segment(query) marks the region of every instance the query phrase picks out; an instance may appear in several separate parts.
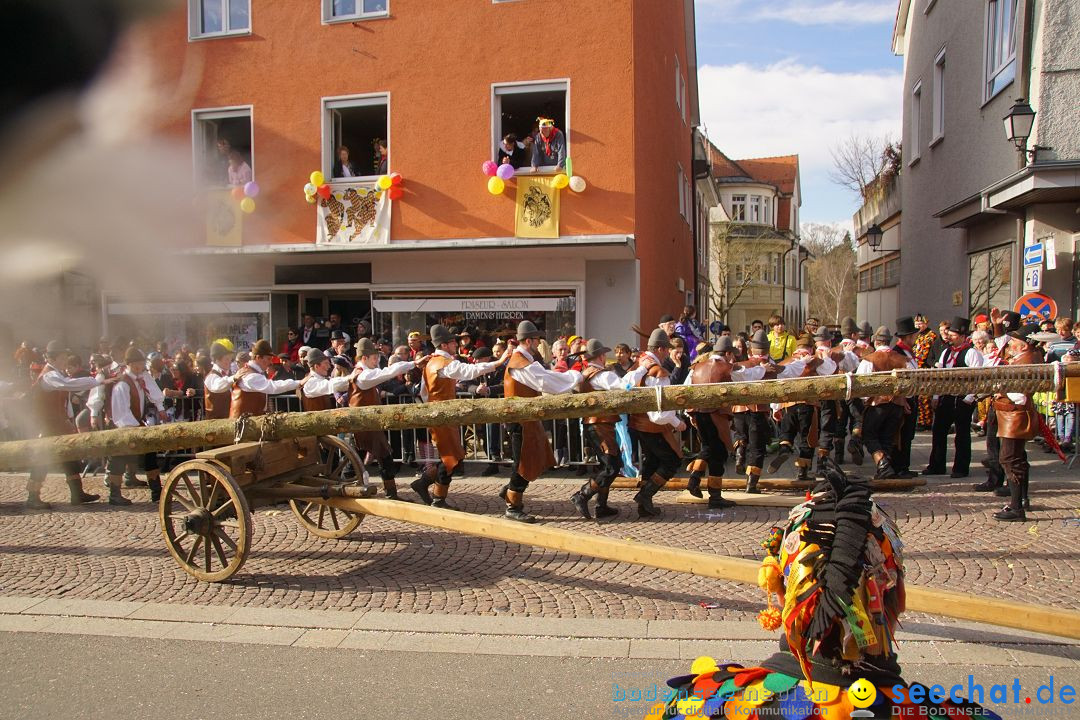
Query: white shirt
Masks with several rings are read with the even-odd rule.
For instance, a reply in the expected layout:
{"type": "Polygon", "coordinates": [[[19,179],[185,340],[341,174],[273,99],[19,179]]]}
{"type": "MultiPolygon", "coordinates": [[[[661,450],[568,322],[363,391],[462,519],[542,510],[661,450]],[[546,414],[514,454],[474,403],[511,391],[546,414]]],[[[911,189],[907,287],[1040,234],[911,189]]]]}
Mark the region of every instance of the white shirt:
{"type": "Polygon", "coordinates": [[[344,392],[348,387],[353,376],[349,375],[330,377],[323,376],[314,371],[303,387],[302,391],[304,396],[312,398],[322,397],[344,392]]]}
{"type": "MultiPolygon", "coordinates": [[[[972,347],[964,353],[964,360],[968,368],[975,368],[986,366],[986,358],[976,348],[972,347]]],[[[950,361],[948,359],[953,351],[951,347],[944,350],[938,361],[938,366],[944,368],[951,368],[956,367],[956,362],[958,356],[950,361]]],[[[963,401],[969,405],[975,402],[975,394],[969,394],[963,397],[963,401]]],[[[935,394],[934,398],[940,397],[935,394]]]]}
{"type": "Polygon", "coordinates": [[[564,372],[559,372],[547,369],[538,363],[523,347],[519,346],[514,352],[523,356],[530,364],[522,368],[511,368],[507,371],[515,381],[544,394],[563,394],[571,392],[582,382],[583,377],[579,371],[571,370],[564,372]]]}
{"type": "MultiPolygon", "coordinates": [[[[113,424],[117,427],[137,427],[141,424],[131,412],[131,400],[129,387],[127,382],[122,379],[114,384],[111,397],[111,414],[113,424]]],[[[147,400],[156,407],[159,412],[163,413],[164,397],[161,390],[148,372],[144,372],[140,375],[136,375],[129,370],[125,370],[125,375],[134,381],[138,389],[140,377],[146,389],[145,394],[139,389],[137,403],[141,415],[145,415],[147,400]]]]}
{"type": "MultiPolygon", "coordinates": [[[[500,363],[496,361],[470,364],[461,362],[443,350],[439,349],[432,354],[452,360],[448,364],[438,370],[437,375],[444,378],[460,381],[471,381],[489,373],[498,367],[500,363]]],[[[421,399],[425,402],[429,399],[425,373],[422,378],[420,392],[421,399]]],[[[408,371],[399,368],[403,363],[398,363],[392,366],[394,371],[387,375],[383,381],[408,371]]]]}
{"type": "MultiPolygon", "coordinates": [[[[595,390],[617,390],[626,388],[626,377],[620,377],[614,372],[599,364],[590,362],[588,366],[601,370],[590,378],[588,382],[595,390]]],[[[641,378],[638,375],[635,383],[641,378]]]]}
{"type": "MultiPolygon", "coordinates": [[[[648,419],[655,424],[660,425],[667,425],[678,428],[682,423],[675,411],[669,410],[665,411],[649,411],[647,414],[648,419]]],[[[643,383],[645,387],[665,387],[670,385],[670,377],[657,377],[646,374],[643,383]]],[[[657,365],[661,364],[659,358],[652,353],[647,351],[643,354],[654,361],[657,365]]]]}
{"type": "Polygon", "coordinates": [[[266,376],[261,368],[253,361],[247,364],[256,371],[246,375],[237,381],[237,385],[242,391],[262,393],[269,395],[274,395],[294,390],[301,385],[298,380],[271,380],[266,376]]]}
{"type": "MultiPolygon", "coordinates": [[[[51,391],[80,392],[97,388],[100,384],[100,380],[95,377],[73,378],[67,376],[51,365],[47,365],[45,371],[40,378],[39,385],[51,391]]],[[[74,417],[69,397],[65,404],[66,415],[70,418],[74,417]]]]}
{"type": "Polygon", "coordinates": [[[231,391],[233,383],[231,368],[222,368],[217,363],[213,363],[213,369],[218,375],[210,374],[204,375],[204,387],[211,393],[219,394],[231,391]]]}
{"type": "MultiPolygon", "coordinates": [[[[745,382],[761,380],[765,376],[767,368],[763,365],[759,365],[745,368],[737,367],[732,367],[731,378],[731,382],[745,382]]],[[[684,386],[692,385],[693,373],[691,369],[683,383],[684,386]]],[[[721,354],[714,353],[709,356],[713,359],[724,359],[721,354]]]]}
{"type": "Polygon", "coordinates": [[[414,369],[416,365],[412,360],[382,368],[368,369],[362,366],[357,366],[360,371],[356,376],[355,380],[357,387],[363,391],[380,385],[398,376],[414,369]]]}
{"type": "MultiPolygon", "coordinates": [[[[872,363],[865,359],[860,361],[855,373],[861,375],[875,373],[872,363]]],[[[907,366],[905,369],[915,370],[917,366],[913,357],[907,357],[907,366]]],[[[891,348],[887,345],[875,346],[875,351],[891,351],[891,348]]]]}

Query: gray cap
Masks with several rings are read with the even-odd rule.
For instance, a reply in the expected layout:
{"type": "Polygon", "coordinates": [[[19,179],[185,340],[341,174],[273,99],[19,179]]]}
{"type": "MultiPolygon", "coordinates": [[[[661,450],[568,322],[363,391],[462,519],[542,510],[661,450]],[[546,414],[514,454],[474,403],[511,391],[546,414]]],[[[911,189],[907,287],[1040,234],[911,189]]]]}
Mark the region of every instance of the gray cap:
{"type": "Polygon", "coordinates": [[[730,336],[721,336],[714,345],[713,351],[719,353],[734,352],[735,348],[732,340],[730,336]]]}
{"type": "Polygon", "coordinates": [[[537,338],[543,336],[532,321],[524,320],[519,323],[517,330],[517,340],[522,340],[532,338],[537,338]]]}
{"type": "Polygon", "coordinates": [[[662,328],[656,328],[651,333],[648,340],[648,348],[671,348],[670,338],[662,328]]]}
{"type": "Polygon", "coordinates": [[[437,347],[442,344],[448,343],[456,339],[454,335],[444,326],[440,324],[435,324],[430,327],[429,335],[432,343],[437,347]]]}
{"type": "Polygon", "coordinates": [[[589,359],[595,358],[602,354],[611,352],[611,348],[604,346],[602,342],[594,338],[587,341],[584,355],[589,359]]]}
{"type": "Polygon", "coordinates": [[[316,348],[312,348],[306,353],[305,359],[310,366],[316,365],[326,360],[328,358],[321,349],[316,348]]]}
{"type": "Polygon", "coordinates": [[[378,354],[379,351],[374,342],[369,338],[365,337],[361,337],[356,344],[356,356],[361,357],[378,354]]]}
{"type": "Polygon", "coordinates": [[[759,329],[753,333],[749,340],[749,344],[755,348],[764,349],[768,349],[770,346],[770,342],[767,334],[764,329],[759,329]]]}

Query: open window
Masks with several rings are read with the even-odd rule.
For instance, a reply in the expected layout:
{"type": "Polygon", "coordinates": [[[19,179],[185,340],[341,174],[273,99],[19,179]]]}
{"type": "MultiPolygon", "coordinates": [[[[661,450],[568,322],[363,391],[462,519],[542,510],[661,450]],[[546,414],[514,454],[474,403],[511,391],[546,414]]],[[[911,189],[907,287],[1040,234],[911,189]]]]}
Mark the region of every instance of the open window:
{"type": "Polygon", "coordinates": [[[352,178],[373,178],[389,172],[389,145],[388,134],[389,96],[384,94],[324,100],[325,139],[323,170],[331,180],[344,180],[352,178]]]}
{"type": "Polygon", "coordinates": [[[244,34],[250,31],[250,0],[188,0],[189,20],[189,39],[195,39],[234,34],[244,34]]]}
{"type": "Polygon", "coordinates": [[[252,151],[252,112],[250,107],[209,110],[198,110],[193,112],[193,138],[197,179],[208,187],[221,187],[242,185],[254,178],[254,161],[252,151]]]}
{"type": "MultiPolygon", "coordinates": [[[[533,160],[533,145],[540,141],[539,117],[552,118],[556,130],[562,134],[562,142],[565,149],[562,158],[569,155],[569,104],[568,81],[551,82],[498,85],[494,86],[493,109],[493,127],[494,131],[492,160],[499,162],[499,146],[508,134],[514,134],[520,150],[524,150],[524,159],[519,170],[530,171],[533,160]]],[[[540,172],[555,172],[559,166],[557,161],[546,163],[542,161],[538,167],[540,172]]],[[[555,152],[556,142],[550,144],[555,152]]]]}
{"type": "Polygon", "coordinates": [[[323,0],[323,22],[351,21],[387,17],[389,13],[389,0],[323,0]]]}

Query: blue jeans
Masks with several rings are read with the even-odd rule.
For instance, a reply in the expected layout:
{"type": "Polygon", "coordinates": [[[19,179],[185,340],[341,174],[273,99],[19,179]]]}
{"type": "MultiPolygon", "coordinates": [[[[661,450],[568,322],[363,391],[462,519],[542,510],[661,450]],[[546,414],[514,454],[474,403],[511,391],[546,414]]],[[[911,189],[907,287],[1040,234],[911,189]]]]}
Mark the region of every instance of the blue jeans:
{"type": "Polygon", "coordinates": [[[1055,421],[1058,440],[1063,443],[1068,442],[1072,442],[1073,438],[1075,422],[1075,412],[1076,406],[1072,405],[1067,411],[1058,412],[1055,417],[1055,421]]]}

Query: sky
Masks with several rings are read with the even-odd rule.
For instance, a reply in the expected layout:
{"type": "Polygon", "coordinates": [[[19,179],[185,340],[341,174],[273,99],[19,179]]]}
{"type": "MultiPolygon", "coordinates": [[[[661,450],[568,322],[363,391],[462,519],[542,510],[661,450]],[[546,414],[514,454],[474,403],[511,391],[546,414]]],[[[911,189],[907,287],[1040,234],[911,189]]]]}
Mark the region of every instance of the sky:
{"type": "Polygon", "coordinates": [[[833,183],[827,176],[832,164],[830,148],[851,135],[900,137],[902,98],[902,59],[891,52],[891,38],[898,0],[696,0],[700,121],[713,143],[732,159],[799,154],[802,195],[801,222],[840,223],[848,229],[859,202],[852,192],[833,183]]]}

